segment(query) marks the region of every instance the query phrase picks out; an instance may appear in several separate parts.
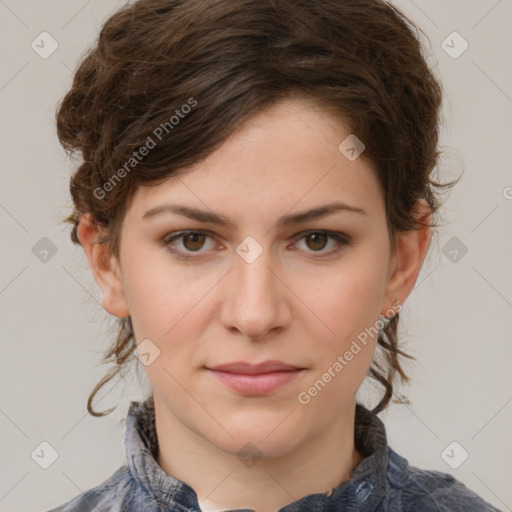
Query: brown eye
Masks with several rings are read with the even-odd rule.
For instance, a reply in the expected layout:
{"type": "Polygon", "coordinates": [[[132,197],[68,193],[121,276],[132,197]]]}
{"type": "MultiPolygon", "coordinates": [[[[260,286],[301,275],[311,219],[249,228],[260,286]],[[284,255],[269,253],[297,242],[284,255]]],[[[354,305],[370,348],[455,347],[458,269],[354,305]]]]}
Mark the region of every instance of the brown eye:
{"type": "Polygon", "coordinates": [[[344,233],[319,230],[304,233],[297,243],[301,251],[312,254],[316,258],[334,256],[344,248],[350,244],[350,237],[344,233]],[[302,248],[299,244],[303,244],[302,248]],[[329,241],[332,244],[329,246],[329,241]]]}
{"type": "Polygon", "coordinates": [[[182,236],[183,245],[187,250],[194,251],[201,249],[204,243],[205,237],[204,233],[198,233],[194,232],[182,236]]]}
{"type": "Polygon", "coordinates": [[[312,233],[306,236],[305,239],[308,240],[308,238],[311,242],[307,244],[310,249],[316,250],[320,250],[324,249],[327,243],[328,237],[325,233],[312,233]]]}
{"type": "Polygon", "coordinates": [[[208,233],[201,231],[181,231],[183,232],[176,233],[171,237],[166,237],[162,240],[162,244],[166,249],[177,257],[182,259],[191,258],[199,256],[207,250],[213,248],[215,244],[213,238],[208,233]],[[210,248],[207,243],[210,239],[210,248]]]}
{"type": "MultiPolygon", "coordinates": [[[[192,230],[175,233],[171,237],[167,236],[160,242],[164,247],[177,258],[185,260],[192,260],[208,254],[207,251],[215,248],[215,239],[207,232],[199,230],[192,230]],[[210,247],[208,247],[208,239],[210,242],[210,247]]],[[[318,230],[304,233],[296,244],[305,244],[299,250],[306,253],[313,253],[313,257],[317,258],[334,256],[350,243],[351,238],[343,233],[318,230]],[[329,242],[332,242],[329,248],[329,242]]]]}

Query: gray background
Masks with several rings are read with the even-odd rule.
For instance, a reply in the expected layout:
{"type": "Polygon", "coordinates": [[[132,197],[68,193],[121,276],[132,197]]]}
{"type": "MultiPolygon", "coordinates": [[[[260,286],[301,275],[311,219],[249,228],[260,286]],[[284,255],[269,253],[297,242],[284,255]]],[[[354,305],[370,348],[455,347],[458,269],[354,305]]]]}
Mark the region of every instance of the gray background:
{"type": "MultiPolygon", "coordinates": [[[[90,418],[85,408],[88,394],[107,369],[99,361],[113,335],[113,324],[98,302],[99,294],[81,248],[73,246],[60,219],[70,211],[69,179],[74,163],[67,160],[57,142],[53,120],[56,103],[70,85],[73,70],[81,53],[94,39],[104,18],[123,3],[119,1],[49,0],[0,0],[1,67],[0,84],[1,161],[0,226],[2,239],[0,293],[2,332],[0,363],[0,511],[45,511],[104,481],[124,462],[122,422],[130,400],[143,399],[149,387],[144,375],[140,383],[132,376],[123,384],[102,391],[98,409],[121,404],[108,418],[90,418]],[[30,45],[45,30],[59,43],[56,51],[44,60],[30,45]],[[58,458],[45,470],[30,456],[44,440],[58,452],[58,458]],[[41,244],[48,244],[47,237],[57,249],[42,261],[41,244]]],[[[393,2],[423,28],[430,38],[433,64],[445,87],[445,120],[441,143],[445,152],[440,166],[442,182],[458,176],[464,169],[464,177],[448,196],[444,213],[445,226],[439,230],[417,284],[403,308],[401,334],[406,348],[418,360],[406,366],[413,380],[409,387],[400,389],[411,399],[412,406],[394,406],[380,415],[387,425],[390,445],[414,466],[450,473],[501,510],[512,510],[511,439],[512,388],[511,383],[511,234],[512,184],[510,151],[511,135],[511,0],[402,0],[393,2]],[[470,44],[459,58],[451,58],[441,44],[455,30],[470,44]],[[463,448],[470,456],[456,469],[447,464],[459,461],[463,448]],[[444,450],[454,441],[458,443],[453,452],[444,450]]],[[[375,388],[365,383],[360,392],[361,400],[375,401],[375,388]]],[[[453,51],[460,49],[460,41],[447,39],[453,51]]]]}

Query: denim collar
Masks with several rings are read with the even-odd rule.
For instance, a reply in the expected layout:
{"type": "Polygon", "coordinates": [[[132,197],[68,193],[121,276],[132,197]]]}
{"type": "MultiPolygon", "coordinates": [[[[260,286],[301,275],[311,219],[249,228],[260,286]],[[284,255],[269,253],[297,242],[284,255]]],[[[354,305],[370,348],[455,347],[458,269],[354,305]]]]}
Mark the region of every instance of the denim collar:
{"type": "MultiPolygon", "coordinates": [[[[384,424],[376,415],[360,404],[356,404],[355,421],[355,445],[364,458],[355,471],[351,479],[334,488],[329,495],[318,493],[307,495],[281,508],[279,512],[296,512],[309,510],[322,511],[361,511],[370,512],[376,509],[386,493],[386,478],[390,448],[388,446],[384,424]]],[[[196,493],[188,484],[165,473],[157,463],[158,443],[155,425],[155,416],[153,396],[143,402],[131,402],[126,422],[126,428],[124,437],[127,467],[132,478],[138,487],[142,487],[163,510],[201,511],[196,493]]],[[[248,512],[252,509],[236,509],[240,512],[248,512]]]]}

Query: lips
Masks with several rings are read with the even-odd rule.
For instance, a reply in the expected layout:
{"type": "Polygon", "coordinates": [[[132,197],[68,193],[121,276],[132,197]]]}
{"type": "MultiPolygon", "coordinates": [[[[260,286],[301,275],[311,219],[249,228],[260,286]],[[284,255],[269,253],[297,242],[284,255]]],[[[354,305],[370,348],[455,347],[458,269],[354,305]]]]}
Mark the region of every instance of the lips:
{"type": "Polygon", "coordinates": [[[251,397],[263,396],[268,395],[284,387],[302,373],[306,369],[278,361],[267,361],[254,365],[244,362],[237,362],[205,368],[221,383],[239,394],[251,397]]]}
{"type": "Polygon", "coordinates": [[[270,360],[255,365],[247,362],[235,362],[206,368],[211,370],[218,371],[248,375],[255,375],[274,372],[291,371],[299,370],[304,368],[299,367],[275,360],[270,360]]]}

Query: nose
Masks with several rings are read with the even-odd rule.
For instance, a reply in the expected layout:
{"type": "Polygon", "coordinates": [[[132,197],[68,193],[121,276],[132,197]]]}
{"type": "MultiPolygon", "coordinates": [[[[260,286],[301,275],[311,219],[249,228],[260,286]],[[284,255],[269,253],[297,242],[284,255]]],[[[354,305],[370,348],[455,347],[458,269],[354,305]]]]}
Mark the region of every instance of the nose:
{"type": "Polygon", "coordinates": [[[289,323],[291,318],[290,301],[293,295],[285,284],[280,267],[272,261],[272,255],[268,249],[264,249],[262,253],[252,262],[247,261],[236,253],[233,263],[234,267],[228,275],[224,283],[223,298],[220,318],[225,328],[233,332],[238,332],[250,340],[261,340],[266,339],[284,329],[289,323]]]}

